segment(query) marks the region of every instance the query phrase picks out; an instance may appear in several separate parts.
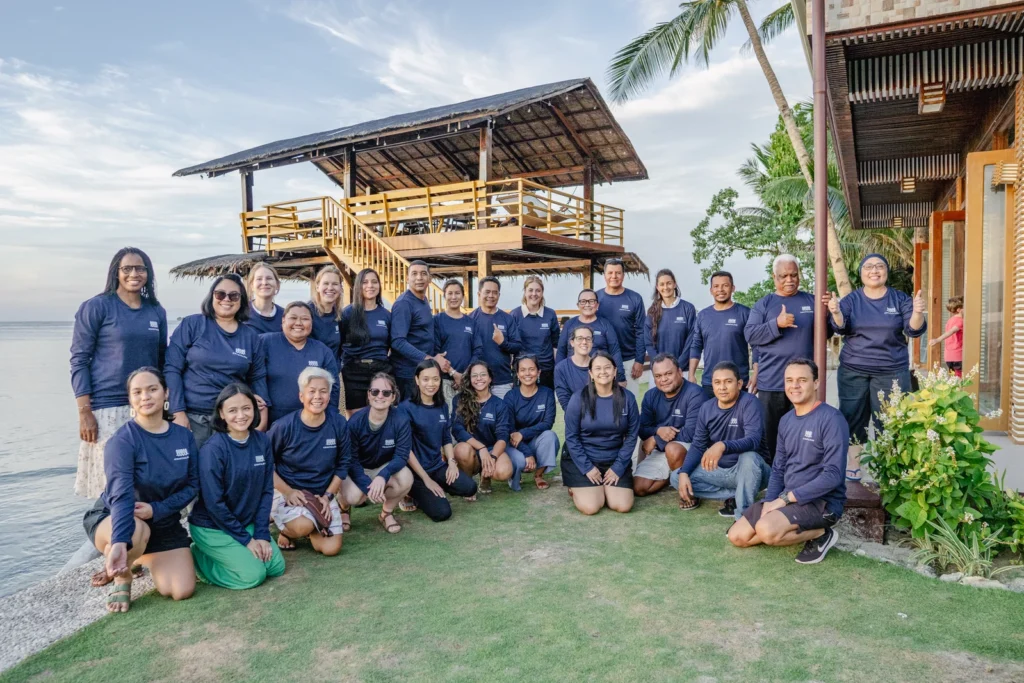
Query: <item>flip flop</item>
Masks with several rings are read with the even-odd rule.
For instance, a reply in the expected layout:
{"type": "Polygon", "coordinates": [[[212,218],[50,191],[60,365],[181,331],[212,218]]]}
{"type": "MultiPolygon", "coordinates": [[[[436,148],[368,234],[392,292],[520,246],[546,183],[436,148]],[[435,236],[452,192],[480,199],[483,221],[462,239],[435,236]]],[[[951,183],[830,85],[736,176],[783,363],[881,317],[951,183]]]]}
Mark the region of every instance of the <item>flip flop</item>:
{"type": "Polygon", "coordinates": [[[286,535],[282,532],[279,532],[278,547],[281,551],[286,552],[291,552],[296,550],[297,548],[293,539],[286,535]],[[284,547],[280,545],[280,538],[283,538],[291,544],[290,547],[284,547]]]}
{"type": "Polygon", "coordinates": [[[853,469],[846,469],[846,479],[849,481],[858,482],[862,480],[860,467],[853,469]]]}
{"type": "Polygon", "coordinates": [[[540,490],[544,490],[550,488],[550,484],[544,479],[540,478],[541,479],[535,479],[536,487],[540,490]]]}
{"type": "Polygon", "coordinates": [[[680,497],[679,504],[679,509],[684,511],[688,511],[696,509],[700,504],[700,499],[695,497],[688,502],[681,498],[680,497]]]}
{"type": "Polygon", "coordinates": [[[407,496],[399,502],[399,509],[404,512],[414,512],[418,509],[417,506],[411,497],[407,496]]]}

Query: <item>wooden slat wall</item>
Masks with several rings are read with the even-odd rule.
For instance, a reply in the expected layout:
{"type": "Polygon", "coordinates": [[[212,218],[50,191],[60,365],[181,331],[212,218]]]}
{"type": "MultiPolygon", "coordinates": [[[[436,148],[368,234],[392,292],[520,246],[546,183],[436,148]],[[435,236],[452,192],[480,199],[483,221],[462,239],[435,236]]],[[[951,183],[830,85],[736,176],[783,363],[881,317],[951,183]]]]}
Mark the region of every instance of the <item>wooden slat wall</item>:
{"type": "MultiPolygon", "coordinates": [[[[1011,272],[1013,297],[1012,305],[1012,341],[1009,346],[1012,350],[1010,377],[1010,414],[1008,424],[1010,437],[1015,443],[1024,444],[1024,180],[1018,175],[1016,186],[1012,240],[1012,244],[1008,245],[1013,251],[1013,267],[1011,272]]],[[[1024,130],[1024,83],[1018,82],[1016,89],[1015,117],[1017,134],[1015,145],[1015,154],[1018,168],[1024,168],[1024,142],[1021,138],[1021,134],[1024,130]]]]}

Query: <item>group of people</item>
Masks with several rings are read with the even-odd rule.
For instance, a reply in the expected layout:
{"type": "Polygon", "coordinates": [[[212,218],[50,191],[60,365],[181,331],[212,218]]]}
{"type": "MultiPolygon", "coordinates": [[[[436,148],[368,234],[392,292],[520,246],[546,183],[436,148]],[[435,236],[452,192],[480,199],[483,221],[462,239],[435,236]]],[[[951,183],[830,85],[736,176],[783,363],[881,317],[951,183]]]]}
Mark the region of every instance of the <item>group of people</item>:
{"type": "Polygon", "coordinates": [[[838,538],[832,526],[843,512],[846,479],[858,479],[855,445],[864,442],[879,390],[910,386],[907,338],[924,334],[924,301],[887,287],[888,263],[876,253],[861,262],[862,290],[818,301],[801,289],[798,259],[784,254],[772,263],[776,290],[749,309],[733,300],[733,277],[721,270],[709,282],[714,303],[699,312],[682,298],[671,270],[658,271],[652,304],[624,286],[624,265],[613,258],[604,265],[605,288],[579,292],[579,314],[562,324],[544,299],[544,282],[534,275],[525,279],[521,305],[508,312],[498,308],[501,284],[495,277],[479,278],[479,307],[467,315],[462,281],[444,283],[445,310],[434,314],[426,296],[431,277],[427,263],[415,261],[408,267],[408,289],[386,309],[377,272],[366,268],[354,278],[351,304],[343,305],[342,274],[330,264],[317,272],[311,300],[277,305],[280,280],[272,265],[257,264],[244,281],[234,273],[216,277],[197,314],[184,317],[168,339],[166,315],[157,299],[151,260],[137,248],[124,248],[111,261],[104,292],[84,302],[77,313],[71,352],[72,382],[79,408],[81,445],[75,492],[98,500],[84,518],[85,531],[106,560],[93,585],[113,583],[107,609],[127,611],[134,572],[146,565],[160,594],[181,600],[190,596],[197,580],[234,589],[250,588],[284,571],[283,554],[304,538],[324,556],[340,553],[353,506],[380,505],[378,522],[391,535],[403,529],[394,512],[419,510],[438,523],[452,517],[448,495],[472,501],[501,481],[517,492],[528,472],[539,490],[551,487],[545,476],[558,466],[575,508],[585,514],[631,510],[635,498],[677,488],[681,510],[693,510],[704,499],[723,500],[721,515],[734,519],[728,537],[735,546],[806,544],[796,561],[818,563],[838,538]],[[827,314],[831,332],[845,336],[839,371],[840,410],[815,401],[819,370],[811,360],[814,316],[827,314]],[[639,382],[649,361],[652,385],[638,404],[639,382]],[[565,419],[564,445],[553,430],[559,408],[565,419]],[[270,520],[280,533],[272,542],[270,520]]]}

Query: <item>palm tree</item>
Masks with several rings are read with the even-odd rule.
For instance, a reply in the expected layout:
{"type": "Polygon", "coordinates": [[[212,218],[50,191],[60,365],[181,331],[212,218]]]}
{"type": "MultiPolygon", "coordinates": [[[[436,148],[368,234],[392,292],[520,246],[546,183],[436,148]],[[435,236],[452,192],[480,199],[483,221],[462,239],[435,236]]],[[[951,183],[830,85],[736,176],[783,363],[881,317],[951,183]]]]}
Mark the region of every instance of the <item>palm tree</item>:
{"type": "MultiPolygon", "coordinates": [[[[619,50],[609,66],[608,73],[613,101],[623,102],[640,93],[667,69],[672,77],[692,56],[700,67],[709,67],[710,53],[725,34],[729,21],[738,13],[749,35],[749,44],[765,76],[796,154],[801,174],[808,187],[813,187],[812,162],[792,111],[762,46],[794,24],[793,8],[788,2],[767,17],[759,29],[751,16],[745,0],[688,0],[680,4],[681,12],[671,20],[659,23],[619,50]]],[[[848,294],[852,289],[835,225],[830,215],[827,219],[829,260],[840,296],[848,294]]]]}

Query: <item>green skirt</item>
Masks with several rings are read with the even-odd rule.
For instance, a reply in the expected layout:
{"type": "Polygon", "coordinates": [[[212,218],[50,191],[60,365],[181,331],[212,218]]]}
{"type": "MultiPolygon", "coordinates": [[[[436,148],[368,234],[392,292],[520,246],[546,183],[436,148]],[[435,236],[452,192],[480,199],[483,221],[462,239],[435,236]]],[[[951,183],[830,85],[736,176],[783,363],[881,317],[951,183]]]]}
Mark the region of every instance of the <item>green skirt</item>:
{"type": "MultiPolygon", "coordinates": [[[[220,530],[191,525],[190,530],[193,542],[191,548],[197,575],[201,581],[230,589],[239,590],[251,588],[261,585],[267,577],[274,577],[282,575],[285,569],[285,561],[277,544],[271,541],[272,555],[269,561],[264,562],[256,558],[250,550],[226,533],[220,530]]],[[[251,535],[254,529],[253,524],[245,528],[251,535]]]]}

